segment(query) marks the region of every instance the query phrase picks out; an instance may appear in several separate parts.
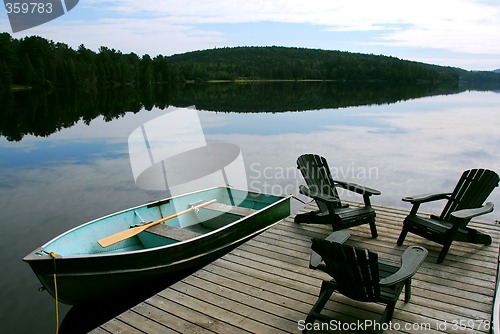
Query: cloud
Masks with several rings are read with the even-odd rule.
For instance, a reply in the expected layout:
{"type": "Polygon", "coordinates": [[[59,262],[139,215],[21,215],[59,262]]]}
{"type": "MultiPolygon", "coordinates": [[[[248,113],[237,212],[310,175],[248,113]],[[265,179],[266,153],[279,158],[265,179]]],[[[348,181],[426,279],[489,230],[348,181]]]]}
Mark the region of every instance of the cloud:
{"type": "MultiPolygon", "coordinates": [[[[418,2],[406,2],[395,0],[386,0],[374,1],[354,0],[340,3],[331,1],[313,0],[307,2],[296,0],[268,1],[264,0],[246,1],[229,0],[221,1],[196,0],[144,1],[127,0],[103,1],[90,0],[89,5],[126,16],[135,12],[131,27],[143,28],[154,34],[160,34],[159,30],[150,26],[165,27],[168,34],[174,31],[189,36],[202,35],[218,43],[226,37],[213,31],[198,30],[195,26],[210,24],[227,24],[260,22],[303,23],[323,26],[325,30],[337,32],[352,32],[377,31],[381,32],[376,40],[366,40],[366,44],[373,44],[410,47],[447,49],[456,52],[500,54],[500,38],[497,33],[500,29],[500,3],[469,0],[422,0],[418,2]]],[[[131,20],[127,18],[127,25],[131,20]]]]}
{"type": "MultiPolygon", "coordinates": [[[[65,43],[76,49],[82,43],[86,47],[95,51],[101,46],[113,48],[125,53],[133,52],[140,55],[147,54],[154,56],[159,54],[168,55],[194,50],[212,48],[224,39],[224,33],[215,30],[205,29],[199,29],[190,25],[172,24],[168,18],[107,18],[92,22],[69,21],[40,26],[26,31],[26,35],[39,35],[45,38],[65,43]]],[[[14,38],[20,38],[21,34],[15,34],[14,38]]]]}

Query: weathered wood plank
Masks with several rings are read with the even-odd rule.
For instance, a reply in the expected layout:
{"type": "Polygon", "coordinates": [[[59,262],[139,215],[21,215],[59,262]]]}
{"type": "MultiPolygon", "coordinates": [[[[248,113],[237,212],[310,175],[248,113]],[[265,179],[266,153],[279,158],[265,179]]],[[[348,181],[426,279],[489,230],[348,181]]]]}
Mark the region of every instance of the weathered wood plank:
{"type": "MultiPolygon", "coordinates": [[[[180,333],[191,333],[204,334],[213,333],[213,326],[199,327],[200,319],[208,324],[213,324],[209,321],[206,321],[206,317],[199,317],[201,313],[190,310],[190,309],[177,304],[175,307],[160,296],[157,295],[150,298],[143,303],[134,308],[134,312],[144,314],[149,319],[146,321],[154,321],[164,326],[163,333],[168,329],[174,329],[180,333]]],[[[220,328],[214,328],[219,330],[224,329],[219,327],[220,328]]]]}
{"type": "MultiPolygon", "coordinates": [[[[101,326],[101,328],[110,333],[130,334],[134,334],[145,333],[133,327],[125,322],[120,321],[118,318],[115,318],[106,323],[101,326]]],[[[96,330],[93,330],[92,333],[97,333],[96,330]]]]}
{"type": "Polygon", "coordinates": [[[93,332],[95,334],[109,334],[110,332],[106,330],[101,327],[94,329],[93,332]]]}
{"type": "Polygon", "coordinates": [[[136,312],[134,308],[125,312],[118,316],[117,319],[123,322],[129,324],[138,330],[144,333],[161,333],[165,331],[166,327],[162,326],[161,324],[151,320],[148,316],[148,313],[142,314],[136,312]]]}

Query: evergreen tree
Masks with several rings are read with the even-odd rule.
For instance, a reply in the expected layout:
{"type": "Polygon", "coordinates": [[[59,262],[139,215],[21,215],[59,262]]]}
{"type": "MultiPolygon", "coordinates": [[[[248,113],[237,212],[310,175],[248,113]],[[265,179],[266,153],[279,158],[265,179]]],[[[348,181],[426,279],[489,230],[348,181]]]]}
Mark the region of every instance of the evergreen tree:
{"type": "Polygon", "coordinates": [[[142,57],[140,67],[140,76],[139,81],[141,85],[145,85],[145,86],[149,85],[153,83],[153,64],[152,60],[148,54],[147,54],[142,57]]]}
{"type": "Polygon", "coordinates": [[[36,73],[31,61],[29,55],[25,53],[23,57],[22,63],[23,65],[22,76],[23,80],[22,83],[28,86],[32,86],[31,85],[36,76],[36,73]]]}
{"type": "Polygon", "coordinates": [[[9,89],[12,85],[13,84],[12,77],[11,72],[10,74],[10,69],[5,60],[0,60],[0,91],[5,91],[9,89]]]}

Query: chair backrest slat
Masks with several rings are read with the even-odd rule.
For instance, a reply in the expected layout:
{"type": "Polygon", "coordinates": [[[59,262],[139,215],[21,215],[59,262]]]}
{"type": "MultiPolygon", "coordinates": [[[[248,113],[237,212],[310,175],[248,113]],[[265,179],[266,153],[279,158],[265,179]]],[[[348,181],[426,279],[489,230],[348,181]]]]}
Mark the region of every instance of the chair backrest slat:
{"type": "Polygon", "coordinates": [[[380,298],[380,292],[378,262],[378,257],[377,253],[364,249],[319,239],[313,239],[312,249],[322,257],[326,266],[326,271],[330,274],[337,284],[339,292],[350,298],[360,301],[369,302],[377,302],[380,298]]]}
{"type": "Polygon", "coordinates": [[[455,211],[463,209],[476,208],[480,207],[485,201],[499,182],[499,178],[498,174],[490,170],[482,169],[474,169],[470,170],[464,171],[453,192],[450,199],[445,206],[440,216],[440,219],[449,221],[451,213],[455,211]]]}
{"type": "MultiPolygon", "coordinates": [[[[327,195],[334,196],[340,199],[337,191],[326,159],[318,155],[312,154],[303,154],[297,160],[297,167],[301,172],[311,192],[319,192],[327,195]]],[[[322,212],[328,211],[327,205],[322,202],[317,201],[317,205],[322,212]]],[[[340,201],[335,206],[341,206],[340,201]]]]}
{"type": "Polygon", "coordinates": [[[378,257],[377,253],[367,250],[360,248],[355,248],[358,265],[360,271],[362,275],[363,284],[359,286],[364,287],[364,292],[369,300],[378,300],[380,291],[379,285],[378,257]]]}

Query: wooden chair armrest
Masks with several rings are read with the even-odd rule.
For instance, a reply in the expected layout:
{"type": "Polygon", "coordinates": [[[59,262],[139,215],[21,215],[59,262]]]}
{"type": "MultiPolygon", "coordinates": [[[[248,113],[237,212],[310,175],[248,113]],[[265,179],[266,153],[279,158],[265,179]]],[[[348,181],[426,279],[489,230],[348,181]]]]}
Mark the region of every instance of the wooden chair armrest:
{"type": "Polygon", "coordinates": [[[337,197],[325,194],[318,192],[313,192],[303,185],[299,185],[299,192],[302,194],[317,200],[327,203],[337,203],[341,200],[337,197]]]}
{"type": "Polygon", "coordinates": [[[486,214],[492,212],[494,208],[494,204],[491,202],[486,202],[485,205],[479,208],[467,209],[459,210],[452,213],[450,215],[458,219],[464,219],[468,220],[474,217],[486,214]]]}
{"type": "Polygon", "coordinates": [[[434,201],[444,199],[448,199],[451,194],[452,193],[435,193],[433,194],[427,194],[419,195],[404,197],[401,201],[409,202],[413,204],[417,204],[434,201]]]}
{"type": "Polygon", "coordinates": [[[358,193],[358,194],[371,196],[372,195],[379,195],[382,193],[381,192],[375,189],[356,184],[357,183],[353,183],[342,181],[334,180],[335,183],[339,184],[342,188],[358,193]]]}
{"type": "Polygon", "coordinates": [[[428,253],[427,249],[423,247],[419,246],[409,246],[401,256],[401,266],[399,270],[390,276],[380,280],[380,285],[389,286],[399,283],[412,277],[417,271],[424,260],[428,253]]]}
{"type": "MultiPolygon", "coordinates": [[[[339,230],[341,231],[337,231],[333,232],[328,236],[324,239],[333,242],[334,242],[342,244],[350,237],[350,233],[348,231],[344,230],[339,230]]],[[[309,268],[314,269],[322,269],[322,266],[320,265],[322,261],[322,257],[314,251],[312,249],[310,257],[309,268]]]]}

